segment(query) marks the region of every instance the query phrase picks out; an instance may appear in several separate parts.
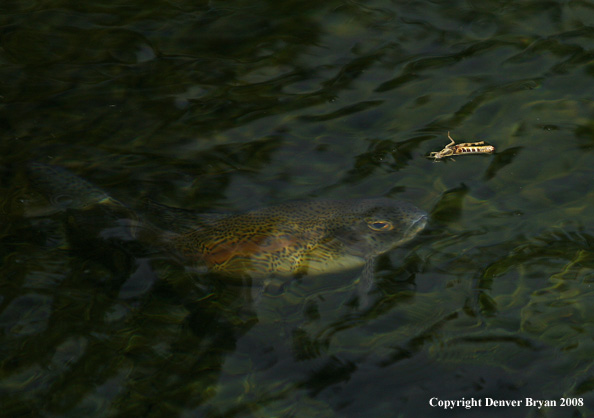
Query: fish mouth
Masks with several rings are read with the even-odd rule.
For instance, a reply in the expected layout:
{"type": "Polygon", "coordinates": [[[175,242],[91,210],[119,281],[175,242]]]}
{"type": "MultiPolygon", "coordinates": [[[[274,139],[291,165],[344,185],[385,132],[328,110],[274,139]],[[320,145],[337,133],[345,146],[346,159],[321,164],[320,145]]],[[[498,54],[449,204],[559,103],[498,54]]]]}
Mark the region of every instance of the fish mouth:
{"type": "Polygon", "coordinates": [[[410,235],[414,235],[424,229],[428,221],[428,215],[425,213],[421,213],[412,223],[407,232],[409,236],[410,235]]]}

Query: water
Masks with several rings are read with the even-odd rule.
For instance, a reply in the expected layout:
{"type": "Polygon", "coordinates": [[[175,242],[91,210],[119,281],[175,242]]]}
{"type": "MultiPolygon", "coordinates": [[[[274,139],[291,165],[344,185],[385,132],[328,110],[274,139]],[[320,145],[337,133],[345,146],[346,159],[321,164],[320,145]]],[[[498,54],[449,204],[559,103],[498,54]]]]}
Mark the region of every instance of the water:
{"type": "Polygon", "coordinates": [[[81,2],[26,0],[1,3],[0,71],[2,76],[0,223],[0,333],[0,392],[3,415],[60,417],[159,416],[200,417],[475,417],[587,417],[593,415],[594,255],[591,221],[594,136],[592,97],[594,10],[587,1],[370,1],[282,2],[263,1],[110,1],[81,2]],[[274,286],[255,302],[252,293],[216,284],[129,241],[105,235],[114,222],[101,210],[65,221],[60,213],[41,216],[50,205],[27,185],[23,165],[30,160],[63,165],[122,200],[131,201],[146,196],[172,206],[223,211],[240,210],[294,199],[384,196],[407,199],[431,213],[431,224],[417,240],[379,259],[370,307],[359,309],[352,303],[359,271],[274,286]],[[498,149],[493,156],[464,156],[436,164],[424,156],[447,145],[448,130],[457,141],[485,141],[498,149]],[[456,400],[461,398],[523,400],[522,407],[431,408],[429,399],[456,400]],[[541,408],[526,406],[526,397],[559,402],[563,396],[583,405],[541,408]]]}

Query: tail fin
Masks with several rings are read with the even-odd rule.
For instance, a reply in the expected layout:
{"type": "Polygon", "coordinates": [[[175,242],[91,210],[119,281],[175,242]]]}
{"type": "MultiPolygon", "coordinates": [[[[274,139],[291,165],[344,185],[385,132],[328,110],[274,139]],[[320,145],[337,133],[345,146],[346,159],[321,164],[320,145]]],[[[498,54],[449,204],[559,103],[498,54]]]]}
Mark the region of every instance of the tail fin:
{"type": "Polygon", "coordinates": [[[27,166],[27,170],[29,178],[33,186],[37,189],[56,207],[60,209],[84,209],[97,204],[109,204],[122,205],[118,201],[112,198],[106,193],[97,187],[67,170],[61,167],[34,162],[30,162],[27,166]]]}

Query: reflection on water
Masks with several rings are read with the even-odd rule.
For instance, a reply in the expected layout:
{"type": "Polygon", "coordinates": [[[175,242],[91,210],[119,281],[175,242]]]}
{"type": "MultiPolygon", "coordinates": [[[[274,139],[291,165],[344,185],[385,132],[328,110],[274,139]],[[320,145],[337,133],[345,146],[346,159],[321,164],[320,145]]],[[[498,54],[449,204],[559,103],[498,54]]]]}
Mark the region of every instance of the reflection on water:
{"type": "Polygon", "coordinates": [[[0,394],[3,414],[58,416],[150,416],[269,417],[500,416],[588,417],[593,414],[591,286],[594,266],[590,209],[593,205],[591,157],[594,136],[592,88],[592,6],[587,2],[416,1],[328,2],[212,1],[92,2],[30,0],[2,2],[1,71],[3,79],[0,154],[0,339],[0,394]],[[23,166],[31,160],[66,166],[118,199],[133,202],[148,197],[172,206],[227,213],[296,199],[386,197],[407,199],[430,213],[431,222],[418,239],[379,258],[373,273],[376,285],[365,308],[358,307],[354,296],[361,270],[275,282],[259,294],[189,269],[132,238],[120,213],[98,209],[57,213],[28,186],[23,166]],[[585,405],[537,409],[528,407],[445,411],[428,405],[429,398],[555,399],[581,397],[585,405]],[[424,157],[442,146],[449,130],[455,138],[492,143],[498,151],[492,156],[466,156],[437,163],[424,157]]]}

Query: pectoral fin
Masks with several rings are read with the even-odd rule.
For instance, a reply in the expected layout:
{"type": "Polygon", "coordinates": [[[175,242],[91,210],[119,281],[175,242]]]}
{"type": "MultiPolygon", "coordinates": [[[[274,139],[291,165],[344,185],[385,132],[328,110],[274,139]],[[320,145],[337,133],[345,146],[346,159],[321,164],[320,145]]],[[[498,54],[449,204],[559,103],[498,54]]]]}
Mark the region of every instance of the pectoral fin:
{"type": "Polygon", "coordinates": [[[371,257],[367,258],[363,269],[361,275],[360,282],[358,287],[359,307],[362,308],[369,306],[369,293],[373,286],[374,275],[375,269],[375,258],[371,257]]]}

